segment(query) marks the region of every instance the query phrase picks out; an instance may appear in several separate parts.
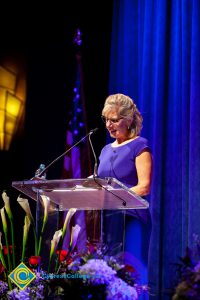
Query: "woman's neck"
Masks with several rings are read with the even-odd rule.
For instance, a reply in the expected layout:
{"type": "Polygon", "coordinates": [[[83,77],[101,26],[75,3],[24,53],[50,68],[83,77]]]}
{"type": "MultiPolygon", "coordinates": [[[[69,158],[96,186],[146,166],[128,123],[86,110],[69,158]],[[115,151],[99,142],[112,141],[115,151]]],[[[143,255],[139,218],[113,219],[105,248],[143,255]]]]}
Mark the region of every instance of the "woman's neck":
{"type": "Polygon", "coordinates": [[[134,136],[136,137],[128,138],[123,140],[119,139],[121,140],[116,139],[112,144],[113,147],[117,147],[128,143],[136,139],[137,137],[138,139],[138,136],[134,136]]]}

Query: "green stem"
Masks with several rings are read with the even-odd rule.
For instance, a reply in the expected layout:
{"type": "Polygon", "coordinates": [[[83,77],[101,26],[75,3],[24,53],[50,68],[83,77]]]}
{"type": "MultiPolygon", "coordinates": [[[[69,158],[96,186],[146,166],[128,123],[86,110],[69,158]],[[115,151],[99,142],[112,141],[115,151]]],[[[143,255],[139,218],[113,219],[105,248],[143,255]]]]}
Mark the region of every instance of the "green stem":
{"type": "MultiPolygon", "coordinates": [[[[10,290],[12,290],[13,289],[10,278],[9,278],[6,270],[4,270],[4,279],[8,284],[9,291],[10,290]]],[[[2,263],[3,265],[3,262],[2,263]]],[[[7,300],[7,297],[6,298],[7,300]]]]}
{"type": "Polygon", "coordinates": [[[51,261],[52,261],[52,257],[51,254],[49,258],[48,269],[48,273],[50,273],[51,261]]]}
{"type": "Polygon", "coordinates": [[[55,247],[55,245],[51,245],[50,253],[49,258],[48,271],[48,273],[50,273],[50,269],[53,255],[54,255],[55,247]]]}
{"type": "Polygon", "coordinates": [[[23,239],[23,243],[22,254],[21,260],[23,263],[25,256],[26,246],[27,242],[27,237],[23,239]]]}
{"type": "Polygon", "coordinates": [[[6,263],[4,257],[3,252],[0,246],[0,259],[5,269],[7,269],[6,263]]]}
{"type": "Polygon", "coordinates": [[[13,220],[14,219],[10,218],[11,230],[11,234],[12,248],[12,259],[13,267],[14,269],[16,265],[15,256],[15,250],[14,235],[14,231],[13,220]]]}
{"type": "Polygon", "coordinates": [[[58,253],[56,260],[55,271],[55,273],[57,273],[60,266],[59,255],[58,253]]]}
{"type": "Polygon", "coordinates": [[[41,250],[42,241],[44,230],[47,220],[43,220],[43,224],[42,227],[40,234],[38,248],[38,254],[37,254],[39,257],[41,250]]]}
{"type": "Polygon", "coordinates": [[[10,292],[13,288],[11,282],[11,281],[8,277],[8,285],[10,292]]]}
{"type": "MultiPolygon", "coordinates": [[[[60,254],[59,253],[56,260],[55,271],[57,273],[60,266],[60,263],[59,258],[60,254]]],[[[63,245],[65,234],[61,237],[60,246],[61,251],[63,249],[63,245]]]]}
{"type": "Polygon", "coordinates": [[[9,247],[8,238],[7,232],[5,232],[5,238],[7,250],[8,254],[7,253],[8,261],[8,268],[9,274],[11,272],[12,268],[11,260],[10,255],[10,251],[9,247]]]}
{"type": "Polygon", "coordinates": [[[35,242],[35,256],[38,256],[38,243],[36,231],[34,226],[33,225],[33,230],[35,242]]]}

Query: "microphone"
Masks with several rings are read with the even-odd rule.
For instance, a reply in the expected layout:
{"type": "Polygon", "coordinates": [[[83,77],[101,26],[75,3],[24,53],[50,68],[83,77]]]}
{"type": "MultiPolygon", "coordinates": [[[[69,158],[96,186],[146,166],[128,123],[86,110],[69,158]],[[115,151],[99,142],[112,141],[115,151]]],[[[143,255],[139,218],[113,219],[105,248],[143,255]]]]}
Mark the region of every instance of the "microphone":
{"type": "Polygon", "coordinates": [[[98,129],[99,128],[95,128],[95,129],[90,130],[89,135],[91,135],[91,134],[96,132],[98,129]]]}
{"type": "MultiPolygon", "coordinates": [[[[95,161],[93,174],[93,178],[94,180],[97,184],[98,185],[103,189],[110,193],[114,196],[121,200],[124,207],[125,205],[126,207],[126,201],[122,198],[119,196],[115,194],[110,190],[100,183],[97,179],[98,178],[97,171],[98,164],[97,159],[92,143],[91,139],[91,135],[92,133],[97,131],[98,129],[99,128],[95,128],[95,129],[90,131],[91,134],[89,136],[89,140],[90,144],[93,154],[95,161]]],[[[115,150],[114,152],[116,152],[115,150]]]]}
{"type": "MultiPolygon", "coordinates": [[[[56,162],[65,155],[71,150],[75,147],[80,143],[83,141],[89,136],[89,140],[90,140],[90,136],[98,130],[98,128],[94,128],[96,129],[89,130],[91,131],[87,134],[76,143],[73,145],[63,153],[55,159],[48,165],[38,174],[37,173],[37,178],[41,178],[44,173],[46,173],[47,170],[56,162]]],[[[95,156],[95,164],[97,160],[96,158],[96,155],[94,154],[94,150],[92,146],[91,141],[90,142],[94,156],[95,156]]],[[[33,177],[32,180],[36,178],[34,177],[33,177]]]]}
{"type": "MultiPolygon", "coordinates": [[[[89,135],[89,140],[90,144],[93,154],[95,162],[94,164],[93,177],[94,178],[99,177],[97,176],[97,172],[98,164],[97,159],[93,146],[91,139],[91,135],[89,135]]],[[[95,132],[99,129],[97,128],[96,128],[92,131],[95,132]]]]}

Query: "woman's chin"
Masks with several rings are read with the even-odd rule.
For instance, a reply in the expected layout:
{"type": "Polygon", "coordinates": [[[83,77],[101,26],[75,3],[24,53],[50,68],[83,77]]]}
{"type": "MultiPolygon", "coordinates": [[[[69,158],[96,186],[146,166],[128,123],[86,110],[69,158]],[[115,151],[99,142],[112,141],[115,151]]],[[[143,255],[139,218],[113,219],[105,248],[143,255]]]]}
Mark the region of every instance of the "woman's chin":
{"type": "Polygon", "coordinates": [[[116,135],[110,134],[110,137],[116,139],[116,135]]]}
{"type": "Polygon", "coordinates": [[[109,133],[112,138],[116,138],[116,131],[111,131],[113,132],[110,131],[109,133]]]}

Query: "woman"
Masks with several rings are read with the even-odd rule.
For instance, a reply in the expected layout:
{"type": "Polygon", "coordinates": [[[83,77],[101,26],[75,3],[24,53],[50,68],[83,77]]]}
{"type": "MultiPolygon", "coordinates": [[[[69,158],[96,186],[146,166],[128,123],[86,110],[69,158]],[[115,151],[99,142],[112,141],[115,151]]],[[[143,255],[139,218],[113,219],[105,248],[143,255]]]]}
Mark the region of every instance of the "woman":
{"type": "MultiPolygon", "coordinates": [[[[115,94],[110,96],[106,99],[102,113],[102,118],[111,137],[115,139],[113,142],[105,146],[102,150],[99,159],[98,176],[102,178],[109,177],[114,177],[120,181],[141,197],[147,196],[150,192],[152,172],[152,157],[150,148],[149,148],[147,139],[140,136],[143,119],[133,100],[129,97],[123,94],[115,94]]],[[[151,228],[151,221],[148,208],[141,210],[132,210],[121,212],[121,214],[125,213],[125,242],[124,249],[126,254],[124,259],[128,262],[134,264],[140,274],[142,284],[147,284],[147,274],[148,252],[151,228]]],[[[114,231],[118,234],[120,230],[120,226],[123,226],[123,218],[112,214],[112,216],[104,218],[106,229],[110,232],[110,238],[114,240],[114,231]],[[108,228],[111,224],[113,229],[108,228]]],[[[106,236],[106,241],[110,240],[106,236]]]]}

